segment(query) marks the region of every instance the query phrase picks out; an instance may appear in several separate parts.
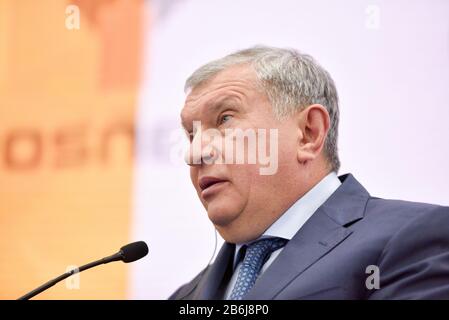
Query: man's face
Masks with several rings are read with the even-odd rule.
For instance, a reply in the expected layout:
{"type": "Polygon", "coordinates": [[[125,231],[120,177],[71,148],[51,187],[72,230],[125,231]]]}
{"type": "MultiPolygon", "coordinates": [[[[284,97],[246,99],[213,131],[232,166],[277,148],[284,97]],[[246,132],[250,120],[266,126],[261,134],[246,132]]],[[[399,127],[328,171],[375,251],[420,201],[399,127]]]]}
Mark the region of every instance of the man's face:
{"type": "Polygon", "coordinates": [[[183,126],[190,134],[190,161],[197,163],[190,164],[190,174],[192,182],[202,203],[206,209],[209,217],[223,238],[230,242],[244,242],[258,237],[286,209],[283,195],[288,193],[287,189],[293,187],[292,172],[297,169],[296,153],[297,131],[294,121],[287,120],[280,122],[275,117],[269,99],[255,86],[256,80],[254,71],[246,66],[237,66],[222,71],[206,83],[194,89],[187,97],[181,115],[183,126]],[[235,158],[233,163],[228,163],[230,159],[225,159],[224,151],[225,141],[233,141],[225,135],[234,129],[249,130],[254,132],[259,142],[263,131],[259,129],[265,129],[266,153],[276,147],[276,164],[277,173],[262,175],[260,169],[268,165],[259,163],[259,155],[256,162],[248,163],[248,152],[258,152],[248,143],[244,143],[245,157],[244,163],[235,164],[235,158]],[[193,145],[203,146],[200,156],[211,155],[215,161],[201,161],[196,153],[192,155],[193,145]],[[201,130],[194,130],[194,121],[200,121],[201,130]],[[275,139],[270,141],[270,129],[277,132],[275,139]],[[212,136],[208,132],[213,131],[220,134],[212,136]]]}

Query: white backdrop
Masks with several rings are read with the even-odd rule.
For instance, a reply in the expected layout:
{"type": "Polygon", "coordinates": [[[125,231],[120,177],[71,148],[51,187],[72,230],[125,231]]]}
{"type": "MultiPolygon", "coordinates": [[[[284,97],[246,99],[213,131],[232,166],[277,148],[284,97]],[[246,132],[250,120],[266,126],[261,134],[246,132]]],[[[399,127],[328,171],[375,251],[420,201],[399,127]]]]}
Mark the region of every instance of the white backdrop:
{"type": "Polygon", "coordinates": [[[200,65],[236,50],[257,44],[296,48],[315,57],[332,75],[339,91],[341,112],[339,146],[342,165],[340,174],[351,172],[375,196],[436,203],[449,205],[449,0],[408,0],[292,1],[214,1],[186,0],[147,2],[150,18],[146,42],[144,79],[139,103],[137,157],[135,177],[133,238],[148,241],[150,249],[149,258],[131,268],[128,297],[135,299],[164,299],[178,287],[196,275],[210,260],[214,247],[214,230],[190,183],[187,166],[170,162],[170,133],[179,127],[179,114],[184,98],[183,88],[185,79],[200,65]]]}

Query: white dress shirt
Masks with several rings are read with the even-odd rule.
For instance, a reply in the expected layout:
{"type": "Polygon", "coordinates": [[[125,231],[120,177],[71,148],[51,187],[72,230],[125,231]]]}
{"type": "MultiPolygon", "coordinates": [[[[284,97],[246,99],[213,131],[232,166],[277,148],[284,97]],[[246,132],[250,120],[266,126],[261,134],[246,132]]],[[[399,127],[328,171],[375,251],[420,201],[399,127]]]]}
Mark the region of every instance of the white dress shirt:
{"type": "MultiPolygon", "coordinates": [[[[247,245],[264,238],[279,237],[290,241],[293,237],[313,214],[332,194],[341,184],[340,180],[335,172],[331,172],[303,196],[299,199],[277,220],[257,239],[246,243],[236,244],[236,248],[234,258],[234,271],[225,293],[225,298],[228,299],[236,282],[242,261],[238,261],[238,254],[243,245],[247,245]]],[[[272,253],[269,258],[262,267],[260,275],[268,268],[284,248],[280,248],[272,253]]]]}

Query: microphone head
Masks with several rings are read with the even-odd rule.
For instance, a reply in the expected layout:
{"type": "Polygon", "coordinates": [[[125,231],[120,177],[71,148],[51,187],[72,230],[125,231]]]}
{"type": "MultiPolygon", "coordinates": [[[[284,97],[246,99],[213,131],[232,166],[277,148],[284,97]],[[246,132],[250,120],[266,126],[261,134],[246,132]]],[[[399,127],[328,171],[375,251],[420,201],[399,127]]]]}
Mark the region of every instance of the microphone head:
{"type": "Polygon", "coordinates": [[[122,259],[123,262],[127,263],[132,262],[138,260],[142,258],[148,254],[148,247],[146,243],[142,241],[138,241],[126,245],[122,247],[121,247],[120,251],[122,259]]]}

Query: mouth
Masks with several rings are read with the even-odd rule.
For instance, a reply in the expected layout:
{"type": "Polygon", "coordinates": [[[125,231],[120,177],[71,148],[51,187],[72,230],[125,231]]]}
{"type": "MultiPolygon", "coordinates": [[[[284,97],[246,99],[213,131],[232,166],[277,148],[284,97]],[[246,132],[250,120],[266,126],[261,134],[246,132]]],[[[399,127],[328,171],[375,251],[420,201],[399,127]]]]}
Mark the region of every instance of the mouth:
{"type": "Polygon", "coordinates": [[[229,181],[221,178],[207,176],[199,179],[199,186],[202,191],[200,195],[204,198],[206,198],[219,191],[220,187],[224,185],[224,184],[229,181]]]}

